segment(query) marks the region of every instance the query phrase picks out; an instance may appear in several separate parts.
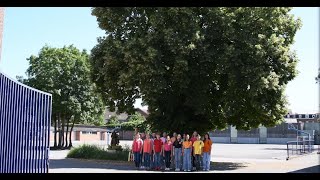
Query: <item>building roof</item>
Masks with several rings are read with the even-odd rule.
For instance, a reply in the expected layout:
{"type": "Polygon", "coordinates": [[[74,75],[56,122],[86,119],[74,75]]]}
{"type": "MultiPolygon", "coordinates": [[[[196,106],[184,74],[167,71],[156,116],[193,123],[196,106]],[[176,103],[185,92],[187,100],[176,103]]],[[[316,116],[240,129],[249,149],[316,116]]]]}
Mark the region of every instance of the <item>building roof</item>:
{"type": "MultiPolygon", "coordinates": [[[[82,125],[81,125],[74,125],[73,131],[81,131],[96,132],[111,132],[113,129],[108,128],[99,126],[82,125]]],[[[54,131],[54,127],[51,126],[50,129],[52,131],[54,131]]],[[[69,127],[69,132],[71,129],[71,127],[69,127]]],[[[65,132],[67,128],[65,126],[65,132]]]]}
{"type": "Polygon", "coordinates": [[[136,108],[136,111],[143,115],[145,118],[149,115],[149,111],[147,110],[142,109],[138,108],[136,108]]]}
{"type": "MultiPolygon", "coordinates": [[[[108,108],[106,108],[104,118],[105,116],[105,122],[107,122],[112,116],[116,116],[117,117],[119,121],[127,121],[129,117],[130,116],[126,113],[122,113],[118,114],[116,113],[117,108],[115,111],[116,112],[111,112],[108,108]]],[[[135,111],[141,114],[146,118],[149,114],[148,110],[140,109],[141,108],[136,108],[135,111]]]]}
{"type": "Polygon", "coordinates": [[[113,116],[116,116],[119,121],[126,121],[128,118],[129,117],[127,113],[123,113],[117,114],[116,112],[112,112],[107,108],[106,108],[104,116],[105,118],[103,119],[108,120],[113,116]]]}

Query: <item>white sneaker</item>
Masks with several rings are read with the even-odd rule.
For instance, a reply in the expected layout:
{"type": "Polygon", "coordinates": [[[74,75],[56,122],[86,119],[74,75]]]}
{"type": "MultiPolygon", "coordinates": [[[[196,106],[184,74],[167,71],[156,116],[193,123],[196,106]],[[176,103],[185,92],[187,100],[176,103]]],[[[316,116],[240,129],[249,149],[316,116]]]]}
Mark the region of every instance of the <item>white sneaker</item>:
{"type": "Polygon", "coordinates": [[[179,169],[175,169],[175,171],[179,171],[179,169]]]}
{"type": "Polygon", "coordinates": [[[187,170],[184,170],[184,172],[187,172],[187,170]]]}
{"type": "Polygon", "coordinates": [[[188,172],[191,172],[191,170],[188,170],[188,172]]]}

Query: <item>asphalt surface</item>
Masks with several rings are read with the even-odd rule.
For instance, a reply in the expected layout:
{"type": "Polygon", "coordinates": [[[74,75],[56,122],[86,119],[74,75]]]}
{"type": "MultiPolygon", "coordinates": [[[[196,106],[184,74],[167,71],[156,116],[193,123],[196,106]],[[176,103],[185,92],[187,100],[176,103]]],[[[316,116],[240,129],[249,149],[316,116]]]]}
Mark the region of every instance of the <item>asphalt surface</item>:
{"type": "MultiPolygon", "coordinates": [[[[320,158],[318,154],[314,153],[302,156],[293,156],[290,160],[286,161],[287,154],[286,145],[258,144],[214,144],[212,150],[212,156],[211,158],[212,164],[210,173],[285,173],[289,172],[294,173],[320,173],[320,168],[319,164],[320,158]]],[[[90,160],[68,159],[66,157],[68,150],[61,151],[50,151],[50,173],[130,173],[134,172],[149,173],[158,172],[152,171],[136,170],[132,162],[122,162],[102,161],[90,160]]],[[[120,145],[131,145],[131,141],[121,141],[120,145]]],[[[102,147],[106,147],[104,143],[99,142],[100,143],[94,143],[102,147]]],[[[78,142],[75,146],[82,144],[78,142]]]]}

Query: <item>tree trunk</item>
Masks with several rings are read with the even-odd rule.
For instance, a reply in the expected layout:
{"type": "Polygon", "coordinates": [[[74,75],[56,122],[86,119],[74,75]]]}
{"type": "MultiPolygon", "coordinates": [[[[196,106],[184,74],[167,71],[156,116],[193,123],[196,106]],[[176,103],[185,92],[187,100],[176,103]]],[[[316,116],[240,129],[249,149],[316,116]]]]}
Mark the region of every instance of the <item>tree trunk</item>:
{"type": "Polygon", "coordinates": [[[75,122],[76,118],[74,116],[73,119],[72,125],[70,130],[69,141],[69,146],[67,147],[71,148],[72,146],[72,142],[71,137],[73,129],[75,122]]]}
{"type": "Polygon", "coordinates": [[[64,114],[62,117],[62,130],[61,130],[62,132],[61,141],[62,139],[61,148],[65,147],[64,146],[64,137],[65,133],[64,135],[65,131],[65,120],[66,116],[64,114]]]}
{"type": "Polygon", "coordinates": [[[61,131],[61,113],[59,113],[58,118],[58,125],[59,135],[58,144],[58,148],[61,149],[61,142],[62,144],[61,139],[62,136],[61,131]]]}
{"type": "Polygon", "coordinates": [[[69,122],[71,117],[68,116],[67,119],[67,125],[66,123],[67,126],[65,136],[65,148],[69,147],[68,146],[68,136],[69,126],[69,122]]]}
{"type": "Polygon", "coordinates": [[[53,115],[54,125],[54,148],[57,148],[57,130],[58,132],[57,125],[57,115],[55,114],[53,115]]]}

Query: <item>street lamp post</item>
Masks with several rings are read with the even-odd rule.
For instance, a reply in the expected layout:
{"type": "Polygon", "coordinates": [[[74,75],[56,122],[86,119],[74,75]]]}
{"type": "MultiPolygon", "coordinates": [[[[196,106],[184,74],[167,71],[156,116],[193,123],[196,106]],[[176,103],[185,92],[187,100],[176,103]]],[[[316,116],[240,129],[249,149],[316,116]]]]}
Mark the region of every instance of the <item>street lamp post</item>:
{"type": "MultiPolygon", "coordinates": [[[[318,69],[318,75],[315,79],[318,84],[318,107],[319,105],[318,109],[318,112],[316,118],[317,116],[317,121],[320,122],[320,66],[318,69]]],[[[318,150],[317,154],[320,154],[320,145],[318,144],[318,150]]],[[[315,135],[319,137],[319,133],[320,133],[319,131],[318,134],[315,135]]],[[[319,142],[315,142],[317,143],[319,142]]]]}
{"type": "Polygon", "coordinates": [[[320,67],[318,70],[318,76],[315,78],[316,82],[317,84],[318,82],[318,112],[317,115],[318,113],[317,120],[318,122],[320,119],[320,67]]]}

